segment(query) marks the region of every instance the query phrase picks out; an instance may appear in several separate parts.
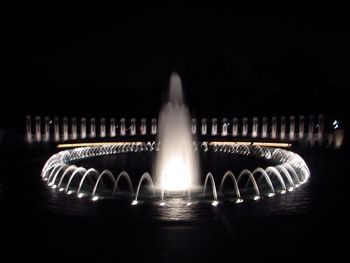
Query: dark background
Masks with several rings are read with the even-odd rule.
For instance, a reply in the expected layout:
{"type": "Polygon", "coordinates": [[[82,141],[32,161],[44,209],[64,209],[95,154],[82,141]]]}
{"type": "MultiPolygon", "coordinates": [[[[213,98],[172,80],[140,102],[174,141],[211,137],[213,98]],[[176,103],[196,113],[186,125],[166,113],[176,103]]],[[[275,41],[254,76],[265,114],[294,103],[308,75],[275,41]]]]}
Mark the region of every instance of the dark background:
{"type": "Polygon", "coordinates": [[[25,115],[119,117],[156,117],[162,103],[171,71],[177,71],[182,78],[188,104],[194,116],[225,116],[301,114],[326,114],[346,118],[347,89],[350,85],[350,62],[348,17],[343,15],[333,16],[329,15],[317,16],[308,15],[286,16],[240,15],[229,9],[152,9],[134,10],[117,10],[113,15],[76,14],[72,15],[44,13],[17,13],[9,15],[2,25],[2,58],[3,68],[1,106],[1,126],[23,129],[25,115]]]}
{"type": "MultiPolygon", "coordinates": [[[[58,214],[61,210],[46,206],[43,187],[38,175],[48,155],[44,148],[19,148],[20,141],[16,136],[4,147],[8,134],[24,133],[24,115],[94,117],[156,117],[163,101],[171,72],[176,71],[182,76],[187,101],[193,115],[210,117],[253,116],[278,116],[292,114],[323,114],[341,119],[341,125],[348,125],[342,121],[348,118],[348,89],[350,85],[350,63],[348,14],[340,13],[315,16],[311,13],[290,16],[242,15],[230,9],[162,9],[132,10],[113,9],[107,14],[84,13],[83,9],[69,15],[54,8],[46,10],[40,5],[36,11],[2,9],[0,37],[1,41],[0,106],[0,164],[3,171],[0,175],[0,203],[5,229],[3,252],[12,258],[21,255],[37,260],[46,257],[46,251],[52,251],[62,258],[84,257],[100,259],[121,258],[132,247],[128,257],[144,259],[147,252],[150,258],[167,253],[187,259],[182,250],[171,250],[173,243],[196,249],[201,262],[212,262],[228,255],[236,259],[242,245],[242,258],[267,259],[300,257],[313,259],[318,256],[336,259],[344,256],[349,220],[343,213],[347,205],[348,180],[347,173],[348,147],[340,150],[313,148],[297,149],[312,169],[312,207],[295,216],[246,217],[238,214],[229,220],[240,238],[238,245],[227,239],[230,234],[220,218],[203,224],[196,222],[188,226],[182,223],[176,224],[153,225],[138,219],[133,221],[126,215],[122,224],[109,217],[103,220],[58,214]],[[205,238],[187,238],[186,227],[192,227],[205,238]],[[156,239],[157,247],[149,238],[156,239]]],[[[185,262],[175,258],[171,262],[185,262]]]]}

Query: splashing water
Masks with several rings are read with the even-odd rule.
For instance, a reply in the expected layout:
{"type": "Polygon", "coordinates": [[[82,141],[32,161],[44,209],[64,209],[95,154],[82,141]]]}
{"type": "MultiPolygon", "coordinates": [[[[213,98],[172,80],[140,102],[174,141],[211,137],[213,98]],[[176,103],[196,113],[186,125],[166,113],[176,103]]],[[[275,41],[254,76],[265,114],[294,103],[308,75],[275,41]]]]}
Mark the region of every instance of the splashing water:
{"type": "Polygon", "coordinates": [[[192,142],[193,140],[191,130],[189,112],[183,101],[182,87],[181,80],[178,74],[172,73],[170,80],[169,95],[168,100],[161,110],[159,115],[158,134],[158,139],[160,143],[160,149],[157,156],[156,165],[156,185],[166,191],[178,191],[189,190],[198,184],[198,168],[199,164],[198,153],[194,151],[192,142]]]}

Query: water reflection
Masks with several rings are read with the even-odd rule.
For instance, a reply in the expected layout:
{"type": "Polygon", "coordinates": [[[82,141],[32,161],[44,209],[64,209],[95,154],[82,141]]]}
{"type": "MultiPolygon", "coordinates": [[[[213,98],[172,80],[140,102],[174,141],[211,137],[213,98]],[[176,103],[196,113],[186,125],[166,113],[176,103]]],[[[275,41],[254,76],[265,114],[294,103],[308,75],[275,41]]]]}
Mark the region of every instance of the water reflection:
{"type": "Polygon", "coordinates": [[[128,218],[131,220],[173,221],[193,221],[214,220],[220,212],[229,218],[262,217],[303,214],[313,208],[314,204],[314,197],[312,194],[312,188],[308,185],[302,188],[298,188],[294,190],[293,194],[277,195],[274,198],[264,197],[257,201],[250,199],[245,199],[243,203],[236,203],[237,199],[226,199],[221,201],[215,206],[212,205],[212,199],[202,200],[200,201],[195,199],[191,201],[190,206],[185,198],[173,196],[166,198],[162,207],[160,204],[162,200],[141,201],[135,206],[131,206],[132,197],[120,199],[101,199],[93,202],[88,198],[83,197],[78,199],[74,196],[64,196],[53,190],[42,185],[40,190],[44,193],[39,203],[39,209],[48,213],[73,216],[77,216],[119,218],[128,218]]]}

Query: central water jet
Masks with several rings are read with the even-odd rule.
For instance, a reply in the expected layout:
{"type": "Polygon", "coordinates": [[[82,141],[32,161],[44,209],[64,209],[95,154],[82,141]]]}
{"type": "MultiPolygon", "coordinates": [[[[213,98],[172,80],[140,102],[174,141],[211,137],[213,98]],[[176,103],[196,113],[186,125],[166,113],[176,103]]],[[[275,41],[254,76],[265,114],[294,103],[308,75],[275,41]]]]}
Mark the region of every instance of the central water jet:
{"type": "Polygon", "coordinates": [[[158,130],[159,128],[158,139],[160,146],[156,160],[155,168],[156,172],[156,184],[164,191],[178,191],[189,190],[198,184],[198,168],[199,162],[198,153],[193,148],[193,140],[191,130],[189,111],[184,103],[183,97],[181,80],[178,74],[174,73],[170,76],[169,93],[168,100],[162,108],[159,115],[158,130]]]}

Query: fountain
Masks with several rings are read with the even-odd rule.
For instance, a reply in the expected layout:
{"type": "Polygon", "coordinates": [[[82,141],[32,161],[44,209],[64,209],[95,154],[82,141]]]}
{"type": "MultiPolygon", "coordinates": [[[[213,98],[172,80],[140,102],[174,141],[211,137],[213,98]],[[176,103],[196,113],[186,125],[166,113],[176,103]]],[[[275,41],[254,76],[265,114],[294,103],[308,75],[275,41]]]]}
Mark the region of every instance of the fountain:
{"type": "Polygon", "coordinates": [[[179,191],[189,189],[193,186],[198,184],[198,154],[193,149],[189,112],[183,101],[182,89],[180,77],[175,73],[171,76],[168,102],[163,107],[159,115],[159,122],[158,126],[159,130],[158,135],[158,139],[160,143],[160,150],[157,157],[156,164],[156,182],[159,187],[168,191],[179,191]]]}
{"type": "Polygon", "coordinates": [[[211,198],[212,205],[217,207],[220,198],[235,197],[235,203],[240,203],[251,197],[255,201],[264,196],[273,197],[278,193],[283,194],[296,188],[305,183],[310,175],[310,171],[302,158],[293,152],[277,148],[262,147],[253,145],[241,145],[231,142],[213,142],[209,143],[203,142],[201,149],[205,152],[209,151],[237,155],[244,157],[248,155],[268,160],[273,164],[266,168],[258,167],[253,170],[243,169],[236,177],[231,170],[227,170],[221,179],[209,171],[204,181],[204,186],[200,187],[197,183],[200,179],[196,170],[197,166],[195,151],[191,146],[187,149],[194,163],[190,164],[185,160],[181,160],[181,166],[177,167],[173,164],[178,164],[178,151],[180,147],[176,147],[166,154],[163,147],[157,147],[155,142],[134,143],[113,143],[97,146],[76,148],[62,151],[52,156],[46,163],[42,171],[42,179],[52,188],[70,194],[76,193],[79,198],[90,196],[93,201],[109,197],[113,198],[121,192],[118,186],[119,181],[124,178],[127,183],[129,190],[128,194],[133,196],[133,205],[140,203],[140,189],[148,186],[156,199],[160,198],[161,204],[165,205],[165,199],[167,193],[174,193],[176,197],[185,193],[188,205],[193,201],[203,197],[195,189],[203,189],[204,199],[211,198]],[[77,166],[75,162],[103,156],[135,153],[139,152],[156,152],[158,160],[163,161],[156,165],[159,172],[156,178],[156,184],[152,183],[154,179],[147,171],[143,173],[137,184],[137,190],[135,195],[133,184],[134,176],[130,176],[126,171],[122,171],[116,176],[110,171],[106,169],[101,172],[93,168],[88,169],[81,166],[77,166]],[[224,186],[231,186],[233,181],[233,191],[224,191],[224,186]],[[112,187],[107,187],[106,177],[112,183],[112,187]],[[211,189],[212,194],[205,195],[207,187],[211,189]],[[217,185],[215,181],[219,179],[219,191],[217,194],[217,185]],[[193,175],[188,177],[182,175],[193,175]]]}
{"type": "MultiPolygon", "coordinates": [[[[43,180],[52,188],[69,195],[75,194],[79,199],[89,197],[93,201],[109,198],[117,199],[121,197],[131,198],[131,204],[135,206],[147,200],[156,200],[160,206],[167,207],[169,202],[174,199],[186,200],[186,206],[190,206],[194,202],[208,201],[214,208],[222,201],[228,200],[237,204],[249,199],[256,201],[265,197],[271,197],[289,192],[303,184],[309,179],[310,172],[304,160],[296,153],[278,148],[261,146],[250,143],[226,142],[198,142],[195,137],[194,128],[195,121],[190,119],[189,112],[184,102],[180,77],[174,73],[170,79],[168,99],[159,113],[158,124],[156,119],[151,120],[151,133],[158,136],[156,141],[140,142],[115,142],[95,144],[61,151],[51,156],[43,167],[41,175],[43,180]],[[238,161],[247,156],[251,156],[258,160],[268,161],[267,167],[256,167],[250,170],[244,167],[240,172],[228,169],[223,175],[219,175],[212,171],[205,171],[206,176],[200,176],[199,169],[199,154],[210,152],[219,156],[223,154],[239,156],[238,161]],[[152,153],[155,161],[153,172],[145,171],[138,175],[128,173],[124,167],[116,173],[104,167],[101,173],[96,167],[87,167],[81,166],[86,162],[106,156],[115,156],[118,161],[119,155],[132,159],[144,153],[152,153]],[[128,189],[123,191],[120,186],[121,181],[127,183],[128,189]],[[153,198],[146,198],[146,193],[153,198]]],[[[95,118],[90,118],[90,137],[96,137],[95,118]]],[[[242,136],[247,136],[248,130],[248,118],[244,117],[242,125],[242,136]]],[[[81,122],[80,137],[86,137],[86,119],[82,117],[81,122]]],[[[126,136],[126,127],[124,117],[120,122],[120,136],[126,136]]],[[[277,136],[277,118],[273,117],[272,122],[272,137],[277,136]]],[[[213,118],[210,133],[217,136],[217,119],[213,118]]],[[[207,119],[201,119],[201,134],[207,134],[207,119]]],[[[110,119],[110,134],[115,137],[115,119],[110,119]]],[[[238,135],[238,120],[234,118],[232,135],[238,135]]],[[[55,140],[59,136],[58,119],[55,118],[55,140]]],[[[135,119],[132,119],[130,135],[135,135],[135,119]]],[[[258,132],[258,122],[256,117],[253,121],[253,131],[258,132]]],[[[263,118],[263,130],[266,134],[267,119],[263,118]]],[[[142,128],[146,130],[146,120],[142,119],[142,128]]],[[[226,137],[229,131],[222,129],[226,137]]],[[[222,123],[228,125],[226,117],[222,123]]],[[[26,130],[30,130],[29,119],[26,130]]],[[[103,132],[105,128],[105,121],[103,120],[103,132]]]]}

